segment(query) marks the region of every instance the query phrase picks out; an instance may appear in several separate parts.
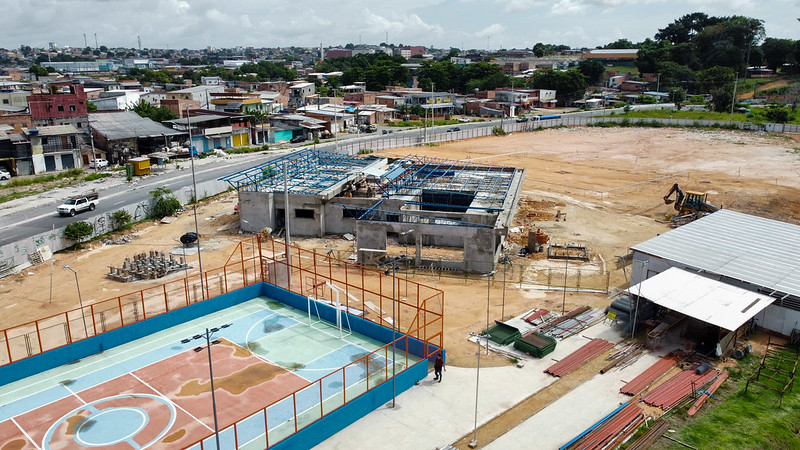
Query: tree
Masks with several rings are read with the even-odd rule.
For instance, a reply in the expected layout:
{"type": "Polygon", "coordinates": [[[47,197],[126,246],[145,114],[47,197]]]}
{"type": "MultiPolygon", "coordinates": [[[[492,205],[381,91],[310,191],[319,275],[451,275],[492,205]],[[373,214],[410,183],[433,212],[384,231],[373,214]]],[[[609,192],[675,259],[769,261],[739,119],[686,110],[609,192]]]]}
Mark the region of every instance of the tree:
{"type": "Polygon", "coordinates": [[[790,39],[784,39],[766,38],[764,42],[761,46],[767,67],[775,71],[786,63],[793,64],[796,62],[794,52],[797,41],[790,39]]]}
{"type": "Polygon", "coordinates": [[[669,41],[664,40],[658,41],[654,41],[649,38],[639,44],[639,47],[635,63],[640,73],[656,73],[658,70],[658,63],[669,60],[671,45],[669,41]]]}
{"type": "Polygon", "coordinates": [[[786,109],[779,107],[769,107],[765,113],[766,118],[771,122],[776,123],[785,123],[789,121],[789,113],[786,109]]]}
{"type": "Polygon", "coordinates": [[[545,53],[545,47],[543,43],[539,42],[533,46],[533,52],[536,57],[543,57],[545,53]]]}
{"type": "Polygon", "coordinates": [[[66,226],[64,232],[64,236],[79,246],[82,242],[92,235],[94,231],[93,225],[85,221],[77,221],[66,226]]]}
{"type": "Polygon", "coordinates": [[[152,207],[150,211],[150,218],[159,219],[176,214],[181,209],[181,205],[170,189],[159,187],[149,192],[152,197],[152,207]]]}
{"type": "Polygon", "coordinates": [[[679,87],[674,87],[676,88],[671,88],[667,91],[669,95],[669,99],[680,109],[681,105],[686,99],[686,94],[685,90],[679,87]]]}
{"type": "Polygon", "coordinates": [[[666,40],[674,44],[687,43],[691,41],[693,37],[707,26],[717,23],[722,20],[715,17],[709,17],[706,13],[696,12],[695,13],[684,15],[663,29],[659,29],[658,33],[654,36],[656,40],[666,40]]]}
{"type": "Polygon", "coordinates": [[[720,112],[725,112],[730,110],[732,104],[735,100],[733,96],[734,80],[735,76],[732,68],[728,67],[715,66],[698,73],[699,87],[712,95],[712,105],[715,111],[720,112]]]}
{"type": "Polygon", "coordinates": [[[140,102],[133,107],[132,110],[142,117],[146,117],[156,122],[164,122],[164,121],[176,119],[178,117],[173,112],[165,107],[156,107],[140,99],[140,102]]]}
{"type": "Polygon", "coordinates": [[[619,39],[602,47],[605,49],[636,49],[638,46],[627,39],[619,39]]]}
{"type": "Polygon", "coordinates": [[[584,75],[575,69],[570,69],[566,71],[557,71],[549,70],[537,71],[537,75],[534,79],[534,88],[556,90],[558,99],[561,104],[568,104],[577,99],[582,98],[588,86],[584,75]]]}
{"type": "Polygon", "coordinates": [[[36,65],[32,65],[29,69],[28,72],[38,77],[41,76],[46,76],[50,73],[49,72],[48,70],[40,66],[36,65]]]}
{"type": "Polygon", "coordinates": [[[578,65],[578,69],[586,78],[587,83],[590,85],[596,85],[600,83],[605,72],[605,66],[600,62],[596,60],[581,60],[578,65]]]}

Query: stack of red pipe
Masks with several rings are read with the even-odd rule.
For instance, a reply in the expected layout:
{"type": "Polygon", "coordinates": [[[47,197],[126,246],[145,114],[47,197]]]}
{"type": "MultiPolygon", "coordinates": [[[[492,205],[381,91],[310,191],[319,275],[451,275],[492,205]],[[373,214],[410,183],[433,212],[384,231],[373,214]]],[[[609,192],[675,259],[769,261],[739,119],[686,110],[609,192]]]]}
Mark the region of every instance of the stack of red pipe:
{"type": "Polygon", "coordinates": [[[544,372],[559,377],[563,376],[567,374],[581,366],[613,346],[612,342],[597,338],[593,339],[583,346],[562,359],[555,364],[547,368],[544,372]]]}
{"type": "Polygon", "coordinates": [[[645,415],[641,408],[635,404],[630,404],[619,411],[611,418],[603,424],[590,432],[573,444],[569,446],[570,450],[578,450],[599,449],[608,447],[613,448],[623,441],[628,435],[632,434],[645,419],[645,415]]]}
{"type": "Polygon", "coordinates": [[[641,392],[656,380],[662,376],[674,366],[681,359],[671,354],[667,354],[639,375],[625,385],[620,390],[621,393],[629,395],[635,395],[641,392]]]}
{"type": "Polygon", "coordinates": [[[695,390],[699,390],[719,374],[717,370],[709,370],[701,375],[697,375],[693,369],[689,369],[677,374],[655,389],[642,397],[642,401],[652,406],[659,407],[666,410],[672,407],[688,396],[695,390]]]}

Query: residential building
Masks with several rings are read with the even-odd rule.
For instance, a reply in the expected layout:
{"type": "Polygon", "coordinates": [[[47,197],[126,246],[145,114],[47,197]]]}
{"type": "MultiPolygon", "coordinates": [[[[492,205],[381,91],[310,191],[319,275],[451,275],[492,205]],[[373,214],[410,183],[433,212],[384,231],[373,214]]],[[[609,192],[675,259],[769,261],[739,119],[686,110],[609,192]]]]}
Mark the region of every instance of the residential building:
{"type": "Polygon", "coordinates": [[[289,111],[295,111],[299,108],[306,105],[307,98],[315,94],[316,90],[316,87],[314,83],[304,82],[299,82],[290,86],[289,90],[288,107],[289,111]]]}
{"type": "Polygon", "coordinates": [[[18,174],[36,174],[64,170],[83,166],[80,156],[80,147],[83,133],[69,123],[65,125],[41,126],[37,128],[31,128],[24,132],[30,143],[31,158],[29,167],[25,167],[27,161],[17,161],[18,174]]]}
{"type": "Polygon", "coordinates": [[[14,113],[2,114],[5,112],[0,108],[0,125],[7,125],[12,133],[22,133],[24,129],[28,129],[32,127],[31,115],[27,113],[14,113]]]}
{"type": "Polygon", "coordinates": [[[251,135],[251,117],[247,115],[200,109],[189,111],[188,117],[168,121],[176,130],[188,133],[191,126],[192,147],[199,153],[211,152],[217,149],[224,149],[248,146],[253,142],[251,135]]]}
{"type": "Polygon", "coordinates": [[[140,100],[140,92],[132,90],[114,90],[108,91],[100,92],[98,98],[92,100],[91,103],[95,105],[99,111],[114,111],[130,109],[137,105],[140,100]]]}
{"type": "Polygon", "coordinates": [[[29,108],[33,124],[37,126],[62,125],[72,125],[84,133],[88,128],[87,98],[82,84],[69,82],[51,83],[45,92],[31,94],[28,98],[29,108]]]}
{"type": "MultiPolygon", "coordinates": [[[[169,141],[178,140],[182,141],[186,139],[188,133],[167,127],[151,120],[140,116],[132,111],[114,111],[112,112],[93,112],[89,117],[94,146],[101,151],[105,152],[106,158],[113,164],[123,164],[131,158],[149,154],[169,145],[169,141]]],[[[82,158],[87,164],[91,153],[91,147],[82,149],[82,158]]]]}

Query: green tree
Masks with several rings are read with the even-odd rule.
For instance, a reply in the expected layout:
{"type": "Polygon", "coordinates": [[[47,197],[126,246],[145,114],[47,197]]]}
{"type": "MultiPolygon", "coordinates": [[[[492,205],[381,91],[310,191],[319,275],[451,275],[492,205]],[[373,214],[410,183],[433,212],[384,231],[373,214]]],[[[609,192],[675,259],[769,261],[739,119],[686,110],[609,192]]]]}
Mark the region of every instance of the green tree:
{"type": "Polygon", "coordinates": [[[533,46],[533,52],[535,56],[540,58],[544,56],[545,52],[545,46],[543,43],[539,42],[533,46]]]}
{"type": "Polygon", "coordinates": [[[724,112],[729,111],[734,101],[733,95],[734,81],[735,77],[733,69],[727,67],[715,66],[698,73],[699,88],[712,95],[712,105],[714,110],[718,112],[724,112]]]}
{"type": "Polygon", "coordinates": [[[159,187],[149,192],[152,197],[152,207],[150,211],[150,217],[159,220],[165,217],[175,215],[182,207],[180,203],[174,195],[171,190],[163,187],[159,187]]]}
{"type": "Polygon", "coordinates": [[[46,76],[49,74],[48,70],[40,66],[36,65],[32,65],[29,69],[28,72],[38,77],[41,76],[46,76]]]}
{"type": "Polygon", "coordinates": [[[66,226],[64,232],[64,236],[71,241],[73,241],[78,247],[85,240],[91,236],[94,231],[93,225],[85,221],[77,221],[66,226]]]}
{"type": "Polygon", "coordinates": [[[131,109],[142,117],[146,117],[156,122],[164,122],[164,121],[176,119],[178,117],[171,111],[164,107],[156,107],[142,100],[131,109]]]}
{"type": "Polygon", "coordinates": [[[605,66],[600,61],[594,60],[581,60],[578,65],[578,69],[586,78],[587,83],[590,85],[596,85],[600,83],[605,72],[605,66]]]}
{"type": "Polygon", "coordinates": [[[556,90],[556,94],[559,101],[562,105],[571,103],[573,101],[582,98],[588,86],[584,75],[575,69],[570,69],[566,71],[555,71],[551,70],[537,71],[537,75],[534,79],[534,88],[556,90]]]}
{"type": "Polygon", "coordinates": [[[656,73],[658,70],[658,63],[669,60],[671,44],[667,40],[654,41],[649,38],[639,44],[639,46],[635,63],[640,73],[656,73]]]}
{"type": "Polygon", "coordinates": [[[618,40],[610,43],[602,47],[605,49],[636,49],[638,46],[627,39],[618,39],[618,40]]]}
{"type": "Polygon", "coordinates": [[[669,95],[669,100],[673,102],[680,109],[681,105],[686,99],[686,94],[685,90],[679,87],[671,88],[667,91],[669,95]]]}
{"type": "Polygon", "coordinates": [[[765,116],[770,122],[777,123],[785,123],[789,121],[789,111],[783,108],[779,107],[770,107],[765,111],[765,116]]]}
{"type": "Polygon", "coordinates": [[[764,42],[761,46],[767,67],[773,70],[776,70],[786,64],[795,64],[795,60],[794,49],[797,44],[797,41],[790,39],[784,39],[766,38],[764,42]]]}
{"type": "Polygon", "coordinates": [[[722,20],[715,17],[709,17],[706,13],[697,12],[690,14],[684,15],[666,27],[658,31],[655,36],[656,40],[666,40],[674,44],[689,43],[693,37],[707,26],[715,24],[722,20]]]}

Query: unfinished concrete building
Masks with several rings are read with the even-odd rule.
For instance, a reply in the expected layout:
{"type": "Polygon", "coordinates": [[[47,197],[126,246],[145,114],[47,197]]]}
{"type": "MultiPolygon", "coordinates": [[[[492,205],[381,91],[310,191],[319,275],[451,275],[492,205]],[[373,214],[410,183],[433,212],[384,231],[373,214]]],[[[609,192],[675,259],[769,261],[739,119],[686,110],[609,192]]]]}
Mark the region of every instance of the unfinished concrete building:
{"type": "Polygon", "coordinates": [[[484,273],[493,269],[515,211],[524,176],[524,169],[415,156],[393,159],[371,156],[354,156],[318,150],[308,149],[280,157],[222,178],[238,191],[242,230],[255,232],[267,227],[279,234],[286,226],[287,199],[290,213],[288,225],[291,236],[355,235],[359,262],[371,262],[372,257],[386,254],[388,239],[414,248],[413,262],[415,266],[484,273]],[[433,248],[449,248],[448,257],[434,256],[433,248]]]}

